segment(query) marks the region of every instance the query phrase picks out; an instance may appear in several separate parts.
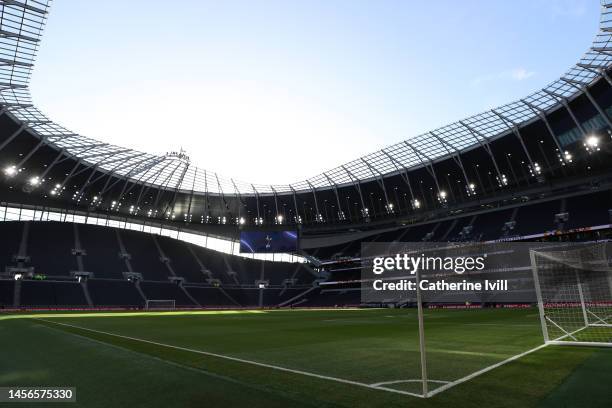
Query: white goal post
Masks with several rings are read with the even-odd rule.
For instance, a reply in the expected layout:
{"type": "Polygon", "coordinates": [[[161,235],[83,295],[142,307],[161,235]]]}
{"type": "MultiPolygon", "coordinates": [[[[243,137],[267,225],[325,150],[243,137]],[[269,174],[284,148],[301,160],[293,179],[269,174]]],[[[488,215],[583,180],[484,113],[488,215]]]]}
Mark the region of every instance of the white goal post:
{"type": "Polygon", "coordinates": [[[161,300],[149,299],[151,300],[146,300],[145,305],[145,310],[175,310],[175,300],[161,300]]]}
{"type": "Polygon", "coordinates": [[[542,251],[530,250],[531,264],[544,341],[548,344],[605,346],[612,347],[612,269],[608,262],[608,243],[576,244],[562,250],[542,251]]]}

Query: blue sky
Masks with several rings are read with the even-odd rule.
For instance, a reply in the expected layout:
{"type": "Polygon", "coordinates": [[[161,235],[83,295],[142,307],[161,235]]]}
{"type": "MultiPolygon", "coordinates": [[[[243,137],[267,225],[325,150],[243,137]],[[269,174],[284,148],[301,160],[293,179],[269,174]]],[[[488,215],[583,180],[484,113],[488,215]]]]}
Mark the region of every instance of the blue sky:
{"type": "Polygon", "coordinates": [[[284,183],[303,179],[377,149],[524,96],[559,77],[586,51],[598,27],[599,4],[598,0],[555,0],[369,1],[347,0],[309,1],[221,1],[185,0],[177,3],[152,0],[106,1],[58,0],[53,3],[31,84],[35,102],[51,117],[69,129],[101,140],[160,154],[183,146],[197,165],[245,181],[260,183],[284,183]]]}

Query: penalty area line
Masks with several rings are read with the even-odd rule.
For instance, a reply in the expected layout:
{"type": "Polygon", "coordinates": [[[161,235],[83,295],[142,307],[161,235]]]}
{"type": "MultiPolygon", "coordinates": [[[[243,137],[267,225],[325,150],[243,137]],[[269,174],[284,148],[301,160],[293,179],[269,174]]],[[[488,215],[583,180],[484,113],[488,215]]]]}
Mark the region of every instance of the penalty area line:
{"type": "Polygon", "coordinates": [[[72,328],[85,331],[138,342],[155,345],[161,347],[184,351],[232,361],[295,374],[357,386],[370,389],[423,398],[423,395],[360,382],[331,376],[323,375],[305,371],[293,369],[236,357],[178,346],[166,344],[144,339],[107,332],[49,320],[36,318],[34,319],[48,323],[72,328]]]}

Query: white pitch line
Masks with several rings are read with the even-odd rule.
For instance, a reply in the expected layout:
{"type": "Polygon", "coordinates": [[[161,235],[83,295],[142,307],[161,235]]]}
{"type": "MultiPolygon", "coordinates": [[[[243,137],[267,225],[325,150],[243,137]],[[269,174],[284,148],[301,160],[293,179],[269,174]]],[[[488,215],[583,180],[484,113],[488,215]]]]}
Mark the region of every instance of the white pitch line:
{"type": "MultiPolygon", "coordinates": [[[[371,384],[369,385],[376,387],[384,385],[388,385],[404,383],[421,383],[424,381],[421,379],[409,379],[407,380],[398,380],[392,381],[382,382],[371,384]]],[[[428,378],[427,382],[443,384],[447,384],[451,382],[449,381],[435,380],[429,379],[428,378]]]]}
{"type": "Polygon", "coordinates": [[[428,396],[430,397],[455,386],[472,379],[483,374],[508,363],[516,360],[541,349],[548,346],[548,344],[543,344],[539,346],[525,352],[518,354],[500,362],[487,367],[466,376],[454,381],[444,385],[436,389],[429,392],[428,396]]]}
{"type": "Polygon", "coordinates": [[[69,324],[52,321],[44,319],[34,319],[49,323],[78,329],[95,333],[102,334],[114,337],[126,339],[168,348],[200,354],[241,363],[248,364],[280,371],[312,377],[366,388],[406,395],[422,398],[425,396],[419,394],[378,386],[368,384],[351,380],[308,372],[259,362],[210,352],[166,344],[138,338],[87,328],[69,324]]]}

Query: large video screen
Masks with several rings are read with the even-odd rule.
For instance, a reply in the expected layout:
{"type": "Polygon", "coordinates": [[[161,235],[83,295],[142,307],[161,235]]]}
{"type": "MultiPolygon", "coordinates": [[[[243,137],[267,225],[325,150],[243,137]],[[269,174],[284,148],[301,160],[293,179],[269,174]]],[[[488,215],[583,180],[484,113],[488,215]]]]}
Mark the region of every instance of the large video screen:
{"type": "Polygon", "coordinates": [[[279,231],[241,231],[240,236],[240,253],[268,253],[291,252],[296,252],[298,248],[298,233],[294,230],[283,230],[279,231]]]}

